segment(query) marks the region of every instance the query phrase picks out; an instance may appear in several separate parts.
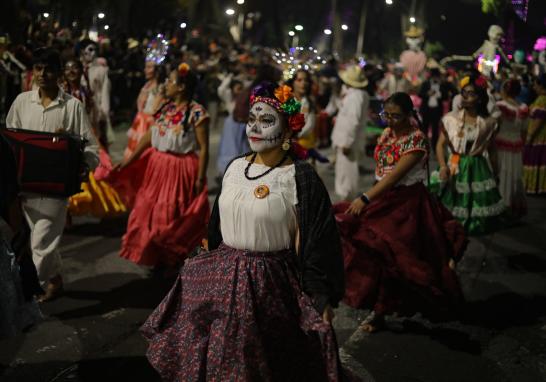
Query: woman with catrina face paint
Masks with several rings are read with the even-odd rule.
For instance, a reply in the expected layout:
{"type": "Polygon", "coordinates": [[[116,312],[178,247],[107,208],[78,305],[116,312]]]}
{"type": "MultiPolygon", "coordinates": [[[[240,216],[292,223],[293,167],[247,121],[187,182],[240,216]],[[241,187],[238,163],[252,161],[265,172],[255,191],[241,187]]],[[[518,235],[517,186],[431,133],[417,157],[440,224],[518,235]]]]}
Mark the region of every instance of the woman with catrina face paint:
{"type": "Polygon", "coordinates": [[[169,99],[155,115],[154,123],[148,131],[140,140],[134,152],[117,167],[120,171],[117,177],[130,180],[136,193],[135,203],[128,222],[127,233],[123,236],[120,256],[141,265],[177,269],[192,250],[199,245],[205,235],[209,212],[206,179],[206,172],[208,161],[208,115],[204,107],[192,100],[197,84],[197,77],[187,64],[183,63],[170,73],[165,85],[165,94],[169,99]]]}
{"type": "Polygon", "coordinates": [[[277,88],[271,83],[263,83],[252,90],[249,117],[246,130],[252,152],[235,159],[228,165],[209,225],[208,248],[186,261],[172,290],[140,330],[151,343],[147,354],[150,361],[165,381],[197,380],[240,381],[340,381],[341,377],[336,343],[331,323],[333,317],[332,308],[336,307],[343,294],[344,283],[340,241],[326,188],[310,164],[295,157],[291,142],[305,123],[298,104],[288,86],[277,88]]]}

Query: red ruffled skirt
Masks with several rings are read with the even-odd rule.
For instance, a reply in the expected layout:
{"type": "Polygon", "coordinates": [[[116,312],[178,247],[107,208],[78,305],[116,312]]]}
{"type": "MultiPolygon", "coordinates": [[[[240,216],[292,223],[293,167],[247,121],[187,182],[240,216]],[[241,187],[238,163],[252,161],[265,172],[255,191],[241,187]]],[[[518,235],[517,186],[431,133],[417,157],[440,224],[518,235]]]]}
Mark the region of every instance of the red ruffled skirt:
{"type": "Polygon", "coordinates": [[[127,132],[128,140],[127,146],[124,152],[124,160],[128,159],[137,147],[139,141],[147,132],[154,121],[153,115],[148,114],[143,112],[138,112],[136,115],[130,128],[127,132]]]}
{"type": "MultiPolygon", "coordinates": [[[[160,264],[168,266],[175,266],[181,263],[194,248],[199,245],[206,234],[206,227],[209,216],[209,205],[206,186],[199,194],[195,194],[194,187],[198,177],[198,158],[196,154],[175,155],[158,151],[153,148],[146,150],[136,167],[144,165],[141,161],[146,161],[146,168],[144,172],[140,173],[137,177],[142,180],[140,185],[135,183],[137,192],[134,207],[129,217],[127,232],[123,237],[120,256],[142,265],[153,266],[160,264]]],[[[127,173],[121,174],[126,177],[130,175],[131,170],[136,170],[129,165],[127,173]]]]}
{"type": "Polygon", "coordinates": [[[334,206],[336,217],[342,238],[346,284],[345,302],[352,307],[360,309],[371,309],[379,314],[387,314],[396,312],[402,315],[410,315],[420,312],[434,318],[447,318],[462,300],[462,293],[455,272],[449,268],[448,263],[451,258],[458,260],[462,257],[467,243],[462,226],[443,205],[431,196],[422,183],[396,187],[368,205],[359,216],[343,214],[350,203],[339,203],[334,206]]]}

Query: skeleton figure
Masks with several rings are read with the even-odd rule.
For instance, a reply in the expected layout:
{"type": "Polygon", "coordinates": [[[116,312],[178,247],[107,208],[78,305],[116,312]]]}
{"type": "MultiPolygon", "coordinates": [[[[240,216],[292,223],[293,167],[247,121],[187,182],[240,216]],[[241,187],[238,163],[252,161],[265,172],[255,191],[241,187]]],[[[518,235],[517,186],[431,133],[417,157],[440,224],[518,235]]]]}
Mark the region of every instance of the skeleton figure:
{"type": "Polygon", "coordinates": [[[473,54],[473,58],[478,60],[478,68],[485,76],[489,77],[492,73],[496,73],[501,58],[507,65],[509,61],[499,44],[504,34],[503,29],[497,25],[491,25],[488,32],[489,39],[484,41],[481,47],[473,54]]]}
{"type": "Polygon", "coordinates": [[[261,102],[256,102],[251,108],[249,114],[249,119],[246,126],[246,132],[249,140],[250,148],[255,152],[262,152],[272,148],[278,146],[283,138],[283,124],[278,111],[268,104],[261,102]]]}
{"type": "Polygon", "coordinates": [[[412,25],[409,30],[405,33],[406,39],[409,49],[403,51],[400,57],[400,62],[410,77],[412,82],[415,84],[421,82],[421,77],[427,61],[427,55],[422,51],[421,47],[424,41],[424,33],[423,29],[416,27],[412,25]]]}
{"type": "Polygon", "coordinates": [[[101,135],[99,138],[102,144],[106,146],[114,142],[114,135],[110,120],[110,94],[111,84],[108,75],[109,68],[105,59],[97,56],[97,47],[96,43],[90,40],[82,40],[81,47],[80,57],[84,67],[84,74],[82,80],[83,83],[88,85],[93,95],[93,99],[99,110],[98,126],[95,126],[101,135]]]}

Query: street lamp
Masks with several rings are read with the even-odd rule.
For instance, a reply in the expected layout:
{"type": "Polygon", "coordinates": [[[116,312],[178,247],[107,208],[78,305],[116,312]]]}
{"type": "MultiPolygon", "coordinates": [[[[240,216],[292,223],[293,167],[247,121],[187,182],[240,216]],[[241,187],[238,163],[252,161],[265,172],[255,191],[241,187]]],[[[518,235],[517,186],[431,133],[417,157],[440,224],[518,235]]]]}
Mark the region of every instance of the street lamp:
{"type": "Polygon", "coordinates": [[[409,19],[410,23],[412,23],[412,24],[416,22],[416,18],[413,16],[412,15],[409,19]]]}
{"type": "Polygon", "coordinates": [[[298,31],[302,31],[304,29],[302,25],[296,25],[294,28],[298,31]]]}
{"type": "Polygon", "coordinates": [[[332,33],[333,32],[329,29],[324,29],[324,31],[323,31],[325,35],[331,35],[332,33]]]}
{"type": "Polygon", "coordinates": [[[235,13],[234,9],[230,8],[229,8],[227,9],[226,9],[225,13],[227,14],[225,15],[231,16],[235,14],[235,13]]]}
{"type": "Polygon", "coordinates": [[[109,25],[104,25],[104,30],[109,30],[109,25]]]}
{"type": "Polygon", "coordinates": [[[349,28],[346,24],[342,24],[341,27],[342,30],[347,31],[349,28]]]}
{"type": "Polygon", "coordinates": [[[239,5],[243,5],[245,1],[246,0],[237,0],[237,4],[239,5]]]}
{"type": "Polygon", "coordinates": [[[184,22],[183,21],[180,25],[181,30],[182,29],[185,29],[187,26],[188,25],[184,22]]]}
{"type": "Polygon", "coordinates": [[[51,15],[49,13],[45,12],[44,11],[43,16],[45,18],[47,18],[51,15]]]}
{"type": "Polygon", "coordinates": [[[97,13],[99,14],[97,15],[99,19],[103,19],[105,18],[105,14],[103,12],[99,12],[101,13],[97,13]]]}
{"type": "Polygon", "coordinates": [[[385,0],[386,4],[388,5],[392,5],[393,4],[393,0],[385,0]]]}
{"type": "Polygon", "coordinates": [[[291,30],[291,31],[288,32],[288,35],[292,37],[296,36],[295,35],[295,32],[291,30]]]}

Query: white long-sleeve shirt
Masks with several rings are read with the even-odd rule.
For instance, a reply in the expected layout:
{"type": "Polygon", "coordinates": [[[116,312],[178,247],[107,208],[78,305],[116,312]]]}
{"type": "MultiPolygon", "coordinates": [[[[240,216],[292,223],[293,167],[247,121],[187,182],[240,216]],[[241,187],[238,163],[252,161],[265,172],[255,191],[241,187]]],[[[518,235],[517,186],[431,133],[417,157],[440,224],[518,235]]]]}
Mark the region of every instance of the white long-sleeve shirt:
{"type": "Polygon", "coordinates": [[[6,119],[6,126],[9,128],[30,130],[53,133],[60,129],[62,129],[68,133],[82,137],[88,141],[85,149],[84,158],[88,165],[93,169],[98,165],[98,145],[94,136],[91,131],[91,126],[84,107],[82,103],[77,99],[66,93],[60,87],[58,95],[46,108],[42,105],[39,90],[30,91],[19,94],[11,106],[6,119]]]}
{"type": "Polygon", "coordinates": [[[364,142],[359,142],[359,137],[363,136],[363,132],[366,125],[369,103],[369,96],[365,90],[354,88],[348,88],[342,100],[341,106],[335,122],[331,137],[333,146],[341,148],[354,148],[353,145],[364,146],[364,142]]]}
{"type": "Polygon", "coordinates": [[[217,93],[221,100],[224,104],[226,109],[231,116],[235,107],[235,102],[233,98],[232,93],[230,86],[233,76],[232,74],[225,76],[222,81],[218,88],[217,93]]]}

